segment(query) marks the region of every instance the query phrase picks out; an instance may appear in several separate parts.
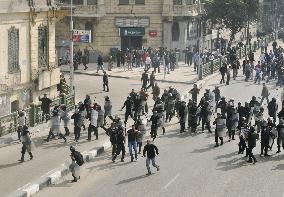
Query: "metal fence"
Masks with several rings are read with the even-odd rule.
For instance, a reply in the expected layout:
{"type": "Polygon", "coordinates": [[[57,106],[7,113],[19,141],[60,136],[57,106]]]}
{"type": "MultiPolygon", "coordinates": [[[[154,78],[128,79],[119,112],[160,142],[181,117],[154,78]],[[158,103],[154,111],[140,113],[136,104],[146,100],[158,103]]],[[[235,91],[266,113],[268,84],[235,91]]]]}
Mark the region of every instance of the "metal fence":
{"type": "MultiPolygon", "coordinates": [[[[17,121],[18,113],[16,112],[0,117],[0,137],[17,131],[18,119],[17,121]]],[[[24,109],[26,115],[27,121],[27,126],[32,127],[36,126],[37,125],[42,124],[42,113],[41,106],[32,104],[29,108],[24,109]]],[[[71,112],[74,108],[75,104],[75,99],[74,95],[69,95],[65,96],[65,95],[60,97],[53,100],[52,105],[53,106],[63,104],[67,106],[67,110],[71,112]]]]}
{"type": "MultiPolygon", "coordinates": [[[[238,48],[236,52],[238,60],[244,58],[248,56],[250,52],[254,52],[261,48],[261,44],[264,40],[266,44],[267,43],[271,42],[277,39],[278,35],[278,32],[274,32],[266,36],[260,40],[255,41],[252,45],[243,45],[242,47],[238,48]]],[[[201,65],[201,69],[202,71],[203,72],[199,73],[199,78],[201,79],[214,73],[215,72],[219,71],[220,68],[223,62],[226,62],[226,56],[224,56],[209,62],[201,65]]]]}

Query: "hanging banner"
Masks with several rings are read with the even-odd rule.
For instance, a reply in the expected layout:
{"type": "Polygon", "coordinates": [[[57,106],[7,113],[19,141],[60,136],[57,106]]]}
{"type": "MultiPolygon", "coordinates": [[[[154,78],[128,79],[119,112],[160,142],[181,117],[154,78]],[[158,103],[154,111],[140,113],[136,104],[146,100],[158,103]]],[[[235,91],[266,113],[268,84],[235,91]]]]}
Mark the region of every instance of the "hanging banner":
{"type": "Polygon", "coordinates": [[[73,36],[72,38],[73,42],[89,43],[91,43],[91,30],[78,30],[74,29],[73,32],[73,36]]]}

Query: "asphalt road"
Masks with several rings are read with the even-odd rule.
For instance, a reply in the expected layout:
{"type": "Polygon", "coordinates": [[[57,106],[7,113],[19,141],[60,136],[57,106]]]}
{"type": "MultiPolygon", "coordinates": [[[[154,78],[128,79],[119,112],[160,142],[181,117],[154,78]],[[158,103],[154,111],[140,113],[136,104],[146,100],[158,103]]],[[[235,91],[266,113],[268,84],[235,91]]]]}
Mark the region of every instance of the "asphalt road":
{"type": "MultiPolygon", "coordinates": [[[[71,145],[75,146],[81,151],[87,150],[102,145],[108,138],[103,130],[99,128],[99,141],[94,140],[91,142],[87,142],[87,131],[83,131],[79,143],[74,143],[73,130],[73,125],[68,126],[72,135],[68,139],[68,143],[64,144],[61,139],[42,144],[42,139],[48,134],[49,128],[49,124],[48,124],[38,126],[39,133],[32,137],[36,143],[37,148],[33,151],[34,159],[20,164],[18,161],[21,155],[21,144],[18,142],[13,143],[15,144],[0,147],[0,171],[1,177],[6,177],[0,179],[0,196],[4,196],[17,189],[37,179],[51,170],[59,166],[66,161],[70,160],[69,155],[70,154],[69,147],[71,145]]],[[[133,87],[137,91],[140,89],[141,85],[140,81],[112,78],[110,80],[110,92],[107,93],[102,91],[102,77],[81,75],[75,75],[76,95],[76,102],[82,101],[85,97],[86,93],[90,95],[93,100],[96,96],[96,101],[103,106],[104,102],[104,96],[109,96],[113,104],[113,114],[123,117],[124,111],[119,111],[123,105],[123,103],[133,87]]],[[[181,91],[183,91],[188,87],[184,85],[173,85],[181,91]]],[[[160,83],[161,88],[167,88],[173,84],[167,83],[160,83]]],[[[149,106],[154,105],[150,98],[149,106]]],[[[28,154],[26,154],[26,160],[28,160],[28,154]]],[[[64,131],[63,126],[60,130],[64,131]]]]}
{"type": "MultiPolygon", "coordinates": [[[[83,167],[81,179],[77,184],[70,183],[72,177],[67,177],[59,184],[45,189],[35,196],[46,197],[57,195],[72,196],[91,196],[104,197],[113,196],[122,197],[158,196],[168,196],[172,197],[179,196],[186,197],[190,196],[207,197],[207,196],[226,197],[252,196],[259,197],[278,197],[284,195],[283,183],[284,157],[283,152],[276,155],[276,145],[270,153],[273,157],[267,158],[260,157],[260,143],[257,141],[257,146],[253,151],[258,161],[255,165],[247,163],[243,155],[237,155],[238,145],[237,147],[238,140],[229,142],[227,137],[224,145],[214,149],[214,135],[206,133],[200,133],[193,135],[187,133],[183,134],[179,133],[178,124],[167,128],[166,135],[162,136],[160,131],[159,137],[155,143],[159,148],[160,154],[157,158],[157,162],[162,169],[157,173],[152,167],[154,174],[150,176],[146,176],[145,158],[141,158],[136,162],[131,163],[128,155],[123,163],[119,162],[119,156],[116,163],[111,163],[109,151],[92,162],[87,164],[83,167]]],[[[253,82],[244,82],[243,77],[240,77],[229,86],[221,86],[221,94],[229,98],[234,98],[236,102],[242,102],[249,101],[253,95],[260,96],[262,86],[253,84],[253,82]]],[[[280,90],[275,87],[274,83],[268,84],[272,96],[276,97],[280,94],[280,90]]],[[[217,78],[209,82],[207,86],[211,88],[219,84],[217,78]]]]}

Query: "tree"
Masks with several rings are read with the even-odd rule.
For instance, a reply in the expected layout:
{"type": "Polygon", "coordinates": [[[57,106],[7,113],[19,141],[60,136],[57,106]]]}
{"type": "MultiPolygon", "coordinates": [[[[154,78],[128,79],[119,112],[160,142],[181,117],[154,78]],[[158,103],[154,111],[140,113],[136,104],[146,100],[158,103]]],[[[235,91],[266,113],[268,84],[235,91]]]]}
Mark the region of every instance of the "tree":
{"type": "Polygon", "coordinates": [[[230,38],[230,44],[234,40],[235,36],[241,29],[245,28],[248,23],[254,21],[258,19],[258,15],[259,5],[258,0],[205,0],[205,18],[211,21],[213,25],[218,25],[228,29],[231,31],[230,38]]]}

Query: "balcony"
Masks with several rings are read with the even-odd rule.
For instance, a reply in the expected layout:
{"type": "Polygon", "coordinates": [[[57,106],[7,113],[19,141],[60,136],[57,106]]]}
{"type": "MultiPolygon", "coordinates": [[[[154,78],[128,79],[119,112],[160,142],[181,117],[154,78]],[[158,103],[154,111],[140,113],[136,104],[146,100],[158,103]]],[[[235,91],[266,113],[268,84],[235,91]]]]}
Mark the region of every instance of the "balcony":
{"type": "Polygon", "coordinates": [[[199,3],[189,3],[189,1],[183,0],[176,1],[168,0],[164,0],[163,7],[163,11],[162,15],[164,16],[173,17],[179,17],[177,16],[184,17],[193,17],[198,16],[203,14],[203,4],[199,3]]]}
{"type": "MultiPolygon", "coordinates": [[[[73,16],[76,17],[85,17],[89,18],[90,17],[101,17],[105,15],[105,5],[104,0],[73,0],[72,2],[73,16]]],[[[56,6],[62,10],[70,10],[71,8],[71,0],[56,0],[56,6]]]]}

